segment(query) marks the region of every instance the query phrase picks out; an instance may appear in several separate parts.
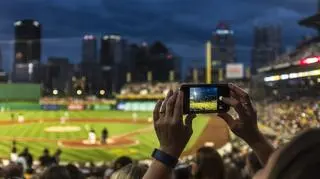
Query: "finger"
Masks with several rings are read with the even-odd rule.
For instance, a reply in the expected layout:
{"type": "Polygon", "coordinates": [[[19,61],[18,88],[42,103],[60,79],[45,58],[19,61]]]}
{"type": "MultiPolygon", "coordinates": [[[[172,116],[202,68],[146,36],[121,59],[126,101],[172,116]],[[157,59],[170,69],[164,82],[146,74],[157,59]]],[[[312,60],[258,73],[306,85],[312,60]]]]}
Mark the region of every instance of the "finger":
{"type": "Polygon", "coordinates": [[[153,113],[153,118],[154,122],[158,121],[160,116],[159,112],[162,104],[162,100],[158,100],[158,101],[155,106],[153,113]]]}
{"type": "Polygon", "coordinates": [[[240,101],[240,96],[238,96],[235,92],[230,90],[230,97],[231,97],[240,101]]]}
{"type": "Polygon", "coordinates": [[[229,127],[232,126],[233,126],[234,120],[234,119],[230,114],[226,113],[219,113],[218,116],[224,120],[228,125],[229,127]]]}
{"type": "Polygon", "coordinates": [[[252,102],[250,98],[248,93],[239,87],[233,84],[229,84],[229,88],[231,89],[230,94],[230,96],[240,101],[240,102],[243,106],[248,112],[252,112],[255,111],[254,106],[253,108],[252,102]]]}
{"type": "Polygon", "coordinates": [[[241,103],[239,101],[233,98],[223,97],[222,96],[222,100],[224,103],[234,107],[239,103],[241,103]]]}
{"type": "Polygon", "coordinates": [[[183,91],[179,91],[178,94],[174,109],[174,111],[173,115],[175,120],[177,120],[182,121],[183,115],[183,91]]]}
{"type": "Polygon", "coordinates": [[[169,117],[173,116],[173,113],[174,109],[177,96],[178,92],[175,92],[168,100],[166,106],[166,112],[165,112],[167,117],[169,117]]]}
{"type": "Polygon", "coordinates": [[[245,108],[244,108],[240,102],[240,101],[237,100],[233,98],[223,97],[222,96],[222,101],[227,104],[233,107],[239,115],[240,115],[246,112],[245,108]]]}
{"type": "Polygon", "coordinates": [[[188,130],[192,131],[192,123],[194,118],[196,118],[196,114],[188,114],[185,120],[185,126],[188,130]]]}
{"type": "Polygon", "coordinates": [[[169,98],[173,95],[173,91],[171,90],[170,90],[167,95],[163,102],[162,103],[161,107],[160,108],[160,115],[164,115],[166,110],[166,104],[169,98]]]}
{"type": "Polygon", "coordinates": [[[249,99],[249,97],[248,93],[236,85],[231,83],[228,84],[228,85],[231,90],[232,91],[237,95],[235,96],[239,96],[246,99],[249,99]]]}

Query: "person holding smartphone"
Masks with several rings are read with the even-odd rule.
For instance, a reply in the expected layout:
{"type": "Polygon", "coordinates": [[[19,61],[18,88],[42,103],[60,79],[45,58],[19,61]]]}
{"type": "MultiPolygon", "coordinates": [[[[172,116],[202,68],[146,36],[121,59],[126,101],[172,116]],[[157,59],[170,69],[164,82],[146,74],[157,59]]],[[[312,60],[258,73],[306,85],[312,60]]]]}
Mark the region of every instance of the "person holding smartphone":
{"type": "MultiPolygon", "coordinates": [[[[187,115],[185,122],[183,122],[184,96],[184,91],[182,90],[175,92],[175,93],[171,90],[163,101],[158,101],[153,113],[154,127],[160,144],[160,148],[155,150],[152,155],[154,159],[150,167],[144,177],[144,179],[165,179],[171,177],[171,173],[190,138],[192,134],[192,120],[197,116],[192,113],[187,115]]],[[[233,107],[237,112],[239,116],[239,120],[235,120],[227,113],[219,113],[219,116],[224,119],[232,131],[248,143],[256,153],[261,163],[266,164],[270,155],[274,150],[273,146],[266,140],[258,128],[257,121],[257,113],[254,108],[248,94],[240,88],[230,83],[228,86],[230,90],[230,97],[224,97],[221,99],[224,103],[233,107]]]]}

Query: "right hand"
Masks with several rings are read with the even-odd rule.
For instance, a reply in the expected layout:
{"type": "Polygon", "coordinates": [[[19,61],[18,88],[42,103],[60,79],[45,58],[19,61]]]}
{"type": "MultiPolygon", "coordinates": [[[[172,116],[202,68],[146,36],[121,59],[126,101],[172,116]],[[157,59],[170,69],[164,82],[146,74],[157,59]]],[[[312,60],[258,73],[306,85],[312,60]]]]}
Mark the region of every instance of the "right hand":
{"type": "Polygon", "coordinates": [[[192,127],[192,121],[196,116],[193,114],[186,117],[185,124],[183,121],[183,92],[181,91],[173,93],[171,89],[164,101],[158,101],[155,108],[153,112],[154,127],[160,144],[160,150],[174,157],[178,158],[184,149],[190,138],[193,132],[192,127]]]}
{"type": "Polygon", "coordinates": [[[222,99],[223,102],[233,107],[238,114],[239,118],[235,120],[232,116],[227,113],[221,113],[217,115],[222,118],[223,118],[230,128],[233,133],[244,140],[249,143],[253,143],[258,140],[259,140],[258,137],[260,137],[260,132],[258,128],[257,121],[257,114],[256,110],[253,106],[249,96],[248,93],[239,87],[233,84],[229,84],[230,92],[230,98],[226,97],[222,99]]]}

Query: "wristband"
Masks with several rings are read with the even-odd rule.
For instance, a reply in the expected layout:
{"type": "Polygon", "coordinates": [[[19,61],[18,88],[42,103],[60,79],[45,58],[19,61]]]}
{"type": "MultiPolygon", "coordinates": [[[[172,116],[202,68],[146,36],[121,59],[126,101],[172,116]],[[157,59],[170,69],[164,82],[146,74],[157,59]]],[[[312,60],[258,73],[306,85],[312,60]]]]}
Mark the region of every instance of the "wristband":
{"type": "Polygon", "coordinates": [[[178,158],[172,156],[158,149],[154,149],[153,154],[152,152],[152,157],[158,161],[162,163],[168,167],[170,168],[174,168],[178,162],[178,158]]]}

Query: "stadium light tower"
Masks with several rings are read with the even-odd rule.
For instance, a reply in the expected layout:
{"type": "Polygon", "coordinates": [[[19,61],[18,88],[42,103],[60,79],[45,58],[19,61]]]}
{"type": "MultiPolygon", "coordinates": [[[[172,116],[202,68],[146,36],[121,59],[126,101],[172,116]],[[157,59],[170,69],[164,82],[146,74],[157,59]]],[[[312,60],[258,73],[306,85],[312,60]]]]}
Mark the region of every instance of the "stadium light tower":
{"type": "Polygon", "coordinates": [[[82,90],[78,90],[76,91],[77,95],[81,95],[82,94],[82,90]]]}
{"type": "Polygon", "coordinates": [[[52,95],[57,95],[58,94],[58,90],[56,89],[54,89],[52,93],[54,94],[52,95]]]}
{"type": "Polygon", "coordinates": [[[99,94],[100,92],[100,95],[105,95],[105,90],[100,90],[99,94]]]}

